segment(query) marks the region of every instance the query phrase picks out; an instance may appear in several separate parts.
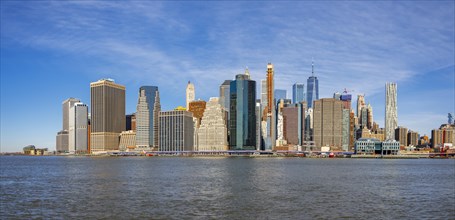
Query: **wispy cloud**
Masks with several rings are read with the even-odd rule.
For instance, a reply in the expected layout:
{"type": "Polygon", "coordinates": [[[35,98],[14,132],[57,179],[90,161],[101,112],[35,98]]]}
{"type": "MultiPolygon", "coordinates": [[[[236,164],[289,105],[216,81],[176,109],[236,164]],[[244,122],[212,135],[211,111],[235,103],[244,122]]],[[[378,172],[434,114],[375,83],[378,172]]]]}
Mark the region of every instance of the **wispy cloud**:
{"type": "MultiPolygon", "coordinates": [[[[279,5],[268,2],[199,3],[195,2],[143,2],[71,1],[61,2],[19,4],[12,2],[2,3],[2,47],[18,43],[26,47],[31,47],[41,50],[53,50],[102,60],[112,65],[99,67],[96,71],[110,74],[120,82],[135,86],[143,82],[151,82],[163,88],[164,108],[173,108],[175,102],[184,97],[184,87],[187,80],[195,81],[198,97],[205,98],[218,95],[218,86],[226,79],[232,79],[248,65],[253,77],[258,83],[265,76],[266,62],[274,62],[276,69],[276,87],[290,90],[293,83],[304,82],[311,73],[311,60],[314,56],[316,74],[320,79],[321,97],[330,97],[332,93],[346,88],[370,95],[383,94],[385,81],[402,82],[426,72],[454,64],[454,2],[398,2],[283,2],[279,5]]],[[[87,70],[87,74],[92,74],[94,70],[87,70]]]]}

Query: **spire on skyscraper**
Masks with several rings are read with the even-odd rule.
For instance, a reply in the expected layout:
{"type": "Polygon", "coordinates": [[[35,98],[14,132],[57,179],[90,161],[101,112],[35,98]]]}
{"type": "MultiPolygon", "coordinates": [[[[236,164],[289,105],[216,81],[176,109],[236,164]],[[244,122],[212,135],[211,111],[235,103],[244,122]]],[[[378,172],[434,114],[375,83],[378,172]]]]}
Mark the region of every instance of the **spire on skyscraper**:
{"type": "Polygon", "coordinates": [[[247,66],[246,65],[245,74],[246,75],[250,76],[249,70],[247,66]]]}
{"type": "Polygon", "coordinates": [[[314,78],[314,60],[312,57],[312,75],[314,78]]]}

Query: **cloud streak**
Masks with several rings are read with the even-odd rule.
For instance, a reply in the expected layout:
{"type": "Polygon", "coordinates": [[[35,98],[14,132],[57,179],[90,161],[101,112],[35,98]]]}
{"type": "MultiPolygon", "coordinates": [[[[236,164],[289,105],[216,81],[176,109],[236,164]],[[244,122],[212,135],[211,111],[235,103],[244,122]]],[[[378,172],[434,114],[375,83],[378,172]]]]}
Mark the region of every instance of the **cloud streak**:
{"type": "MultiPolygon", "coordinates": [[[[218,95],[218,87],[226,79],[233,79],[247,65],[259,88],[260,79],[265,78],[266,65],[268,61],[275,64],[277,88],[287,89],[290,97],[292,83],[305,81],[311,73],[311,58],[315,59],[315,71],[320,80],[320,97],[331,97],[334,92],[349,89],[369,96],[383,96],[385,82],[392,81],[403,83],[437,69],[454,65],[454,2],[283,2],[279,5],[269,2],[203,2],[145,2],[71,1],[67,2],[31,2],[24,4],[17,2],[3,2],[1,10],[1,48],[21,47],[99,60],[101,64],[94,69],[87,69],[80,73],[94,77],[113,77],[120,83],[126,84],[128,89],[137,89],[142,83],[159,85],[164,109],[169,109],[184,103],[184,89],[188,80],[195,82],[197,96],[204,99],[218,95]]],[[[134,109],[137,100],[127,100],[130,109],[134,109]]],[[[373,107],[383,109],[383,103],[376,103],[373,107]]],[[[402,117],[412,117],[417,116],[410,114],[402,117]]],[[[374,118],[383,118],[382,114],[374,118]]]]}

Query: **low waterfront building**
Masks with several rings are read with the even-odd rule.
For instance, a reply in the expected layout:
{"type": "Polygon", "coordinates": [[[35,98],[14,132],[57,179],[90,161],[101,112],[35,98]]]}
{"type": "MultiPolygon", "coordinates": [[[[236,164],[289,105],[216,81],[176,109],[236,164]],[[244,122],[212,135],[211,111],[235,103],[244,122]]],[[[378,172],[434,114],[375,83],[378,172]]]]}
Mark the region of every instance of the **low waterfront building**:
{"type": "Polygon", "coordinates": [[[48,148],[44,148],[40,149],[35,147],[34,145],[29,145],[23,148],[23,153],[26,155],[43,155],[47,154],[48,150],[48,148]]]}
{"type": "Polygon", "coordinates": [[[399,142],[395,140],[390,140],[390,139],[383,142],[382,141],[382,145],[381,154],[384,155],[394,154],[394,155],[398,154],[398,153],[400,149],[400,142],[399,142]]]}
{"type": "Polygon", "coordinates": [[[120,137],[120,139],[119,150],[124,151],[130,150],[134,150],[136,147],[136,132],[133,130],[128,130],[130,131],[125,131],[121,132],[120,137]]]}
{"type": "Polygon", "coordinates": [[[394,154],[394,155],[398,154],[398,153],[400,149],[400,143],[394,140],[387,140],[382,142],[379,140],[375,138],[359,138],[355,143],[355,153],[358,154],[376,154],[387,155],[394,154]]]}
{"type": "Polygon", "coordinates": [[[379,151],[381,151],[381,145],[382,145],[381,141],[375,138],[359,138],[355,143],[355,153],[358,154],[374,154],[379,151]]]}

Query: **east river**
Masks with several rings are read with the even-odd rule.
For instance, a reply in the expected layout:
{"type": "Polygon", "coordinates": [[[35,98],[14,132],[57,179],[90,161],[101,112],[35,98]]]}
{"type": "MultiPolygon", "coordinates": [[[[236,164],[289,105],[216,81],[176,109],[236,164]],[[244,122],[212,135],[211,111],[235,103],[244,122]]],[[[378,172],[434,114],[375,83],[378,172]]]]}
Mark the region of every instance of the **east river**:
{"type": "Polygon", "coordinates": [[[217,157],[213,158],[191,157],[91,157],[47,156],[0,156],[0,219],[142,219],[327,219],[340,218],[363,219],[455,219],[455,159],[338,159],[217,157]]]}

